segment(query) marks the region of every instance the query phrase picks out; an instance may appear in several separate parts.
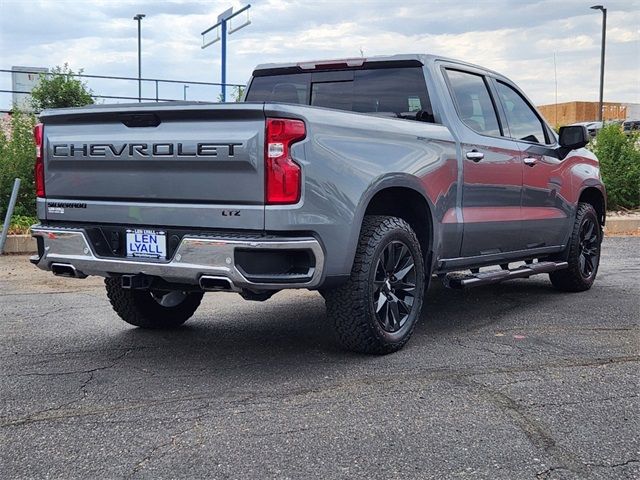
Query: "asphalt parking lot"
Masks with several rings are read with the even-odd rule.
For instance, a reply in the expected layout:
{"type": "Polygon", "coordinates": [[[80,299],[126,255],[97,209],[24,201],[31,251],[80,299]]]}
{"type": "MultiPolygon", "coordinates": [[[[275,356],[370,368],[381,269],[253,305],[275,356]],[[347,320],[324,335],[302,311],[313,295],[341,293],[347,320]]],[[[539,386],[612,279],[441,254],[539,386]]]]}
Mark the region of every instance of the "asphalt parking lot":
{"type": "Polygon", "coordinates": [[[33,268],[24,256],[0,257],[0,429],[2,478],[340,478],[640,479],[640,370],[640,238],[606,238],[601,267],[594,289],[582,294],[562,294],[553,290],[546,276],[462,292],[448,290],[433,282],[423,317],[406,349],[383,358],[341,352],[326,322],[323,298],[313,292],[281,292],[265,303],[245,302],[236,294],[208,294],[194,318],[176,332],[141,331],[124,324],[109,307],[101,279],[59,279],[33,268]]]}

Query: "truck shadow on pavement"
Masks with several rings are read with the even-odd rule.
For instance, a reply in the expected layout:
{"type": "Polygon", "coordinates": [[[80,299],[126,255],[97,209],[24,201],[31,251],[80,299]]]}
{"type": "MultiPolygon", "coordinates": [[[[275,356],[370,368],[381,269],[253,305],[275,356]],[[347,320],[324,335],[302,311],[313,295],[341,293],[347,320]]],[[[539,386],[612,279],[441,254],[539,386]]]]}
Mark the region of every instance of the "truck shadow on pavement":
{"type": "MultiPolygon", "coordinates": [[[[300,355],[359,356],[342,350],[335,338],[326,315],[323,298],[319,295],[299,295],[287,292],[286,296],[277,295],[264,303],[233,301],[231,308],[219,309],[215,305],[230,294],[215,294],[218,298],[208,299],[205,295],[204,308],[182,327],[171,331],[155,331],[127,328],[117,335],[124,344],[158,347],[159,358],[168,355],[206,355],[217,358],[227,355],[238,355],[242,357],[262,358],[264,362],[272,362],[274,358],[300,355]]],[[[464,335],[493,325],[498,326],[517,312],[539,305],[540,310],[563,301],[562,296],[545,280],[518,280],[465,292],[447,289],[435,278],[429,290],[421,318],[407,347],[436,342],[442,337],[464,335]]],[[[578,298],[574,295],[566,298],[578,298]]]]}

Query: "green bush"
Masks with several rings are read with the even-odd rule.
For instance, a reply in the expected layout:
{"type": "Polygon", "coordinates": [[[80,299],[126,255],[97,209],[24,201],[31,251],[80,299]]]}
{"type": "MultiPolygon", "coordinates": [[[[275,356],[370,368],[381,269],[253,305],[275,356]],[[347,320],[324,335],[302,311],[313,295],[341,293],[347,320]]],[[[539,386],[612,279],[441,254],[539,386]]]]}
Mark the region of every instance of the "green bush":
{"type": "Polygon", "coordinates": [[[3,221],[8,206],[15,178],[21,178],[21,184],[15,208],[14,215],[35,216],[36,212],[35,197],[35,189],[33,173],[35,158],[35,146],[33,138],[33,128],[36,122],[35,116],[14,110],[10,120],[7,125],[3,125],[0,129],[0,217],[3,221]]]}
{"type": "Polygon", "coordinates": [[[20,215],[13,215],[11,221],[9,230],[9,234],[26,234],[30,232],[30,227],[38,222],[37,217],[28,216],[20,215]]]}
{"type": "Polygon", "coordinates": [[[618,124],[611,124],[601,129],[590,146],[591,150],[595,153],[599,160],[602,178],[607,189],[608,203],[608,209],[615,209],[620,207],[629,209],[640,207],[640,138],[637,134],[631,135],[626,135],[618,124]]]}

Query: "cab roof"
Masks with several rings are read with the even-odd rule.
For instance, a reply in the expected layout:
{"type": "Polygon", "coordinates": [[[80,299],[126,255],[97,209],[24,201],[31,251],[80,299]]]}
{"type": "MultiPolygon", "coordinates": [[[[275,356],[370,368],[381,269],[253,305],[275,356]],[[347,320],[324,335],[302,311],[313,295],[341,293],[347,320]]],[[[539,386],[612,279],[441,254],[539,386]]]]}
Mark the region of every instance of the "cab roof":
{"type": "Polygon", "coordinates": [[[258,76],[267,75],[275,71],[297,71],[301,72],[319,70],[354,68],[370,66],[378,66],[396,64],[402,64],[406,66],[414,65],[414,66],[431,64],[437,61],[443,61],[454,63],[486,71],[501,76],[499,73],[478,65],[463,61],[442,56],[430,54],[397,54],[395,55],[387,55],[363,57],[355,57],[335,59],[312,60],[306,61],[283,63],[267,63],[256,66],[254,70],[254,76],[258,76]]]}

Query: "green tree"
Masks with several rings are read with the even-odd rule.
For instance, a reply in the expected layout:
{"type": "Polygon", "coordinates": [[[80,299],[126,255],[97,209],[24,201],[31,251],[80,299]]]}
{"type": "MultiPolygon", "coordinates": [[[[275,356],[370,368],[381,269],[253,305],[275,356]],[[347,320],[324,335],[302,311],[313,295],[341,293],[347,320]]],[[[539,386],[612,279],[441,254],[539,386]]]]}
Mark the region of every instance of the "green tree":
{"type": "Polygon", "coordinates": [[[3,220],[9,202],[15,178],[21,178],[21,184],[15,210],[14,215],[34,216],[36,211],[35,202],[35,191],[33,173],[35,158],[35,145],[32,131],[37,119],[33,115],[14,110],[9,121],[0,127],[0,215],[3,220]]]}
{"type": "MultiPolygon", "coordinates": [[[[41,74],[40,79],[38,83],[31,93],[31,100],[33,108],[38,111],[48,108],[78,107],[93,104],[92,92],[83,81],[76,77],[76,73],[72,71],[66,62],[63,67],[57,66],[52,69],[51,73],[47,75],[41,74]]],[[[81,69],[78,74],[82,73],[81,69]]]]}
{"type": "Polygon", "coordinates": [[[635,208],[640,207],[640,138],[639,134],[626,135],[618,124],[612,124],[604,127],[600,130],[590,147],[599,159],[602,178],[607,189],[608,207],[614,209],[619,207],[628,208],[635,208]]]}

